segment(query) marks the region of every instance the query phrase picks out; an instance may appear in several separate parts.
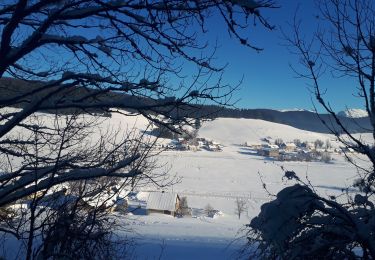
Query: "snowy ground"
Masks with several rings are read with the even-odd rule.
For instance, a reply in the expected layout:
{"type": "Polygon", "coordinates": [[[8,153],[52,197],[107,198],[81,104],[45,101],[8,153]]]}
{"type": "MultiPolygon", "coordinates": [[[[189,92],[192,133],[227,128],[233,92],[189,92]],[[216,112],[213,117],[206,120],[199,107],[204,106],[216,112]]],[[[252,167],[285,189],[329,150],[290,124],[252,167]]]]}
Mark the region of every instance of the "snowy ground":
{"type": "MultiPolygon", "coordinates": [[[[245,240],[240,238],[243,234],[243,227],[258,213],[262,204],[270,200],[271,196],[263,189],[262,184],[266,184],[267,190],[274,195],[281,189],[290,183],[283,179],[283,173],[282,168],[295,171],[300,178],[313,184],[322,195],[328,196],[340,193],[341,189],[350,186],[357,175],[355,168],[345,160],[342,155],[334,155],[332,163],[328,164],[317,162],[280,162],[253,155],[245,148],[238,145],[246,141],[257,142],[263,137],[281,138],[287,141],[291,141],[296,138],[307,141],[334,139],[334,136],[300,130],[292,127],[260,120],[244,119],[220,119],[205,123],[199,132],[200,136],[218,141],[225,145],[223,152],[215,152],[201,151],[197,152],[183,151],[166,151],[159,158],[159,163],[167,163],[171,166],[170,174],[180,176],[182,181],[169,189],[174,192],[187,197],[189,207],[202,209],[209,203],[222,214],[214,218],[202,216],[195,218],[188,217],[176,218],[160,214],[144,215],[132,215],[130,224],[136,233],[141,245],[137,247],[136,254],[139,259],[174,259],[233,259],[245,240]],[[234,212],[236,197],[247,201],[247,211],[238,219],[234,212]]],[[[147,192],[143,192],[138,195],[142,198],[147,198],[147,192]]],[[[360,137],[369,138],[365,134],[360,137]]]]}
{"type": "MultiPolygon", "coordinates": [[[[281,138],[285,141],[291,141],[296,138],[305,141],[324,140],[332,140],[334,136],[300,130],[292,127],[260,120],[246,119],[221,119],[210,122],[205,122],[199,132],[199,135],[220,142],[224,145],[223,152],[197,151],[165,151],[159,157],[157,162],[161,165],[166,164],[170,166],[169,174],[182,178],[180,182],[167,189],[187,198],[189,207],[194,208],[196,213],[194,217],[174,218],[170,216],[159,214],[145,215],[145,210],[139,210],[130,215],[115,215],[124,226],[131,229],[130,235],[135,238],[138,245],[135,251],[136,259],[233,259],[245,240],[239,238],[244,234],[240,231],[251,219],[259,213],[260,206],[272,198],[263,187],[263,183],[271,194],[275,194],[289,183],[283,179],[283,173],[281,166],[288,170],[294,170],[301,179],[308,181],[315,185],[320,193],[326,196],[338,194],[342,189],[351,185],[357,174],[355,168],[340,155],[335,155],[332,163],[328,164],[317,162],[281,162],[275,161],[251,154],[249,150],[238,145],[245,142],[259,142],[263,137],[281,138]],[[234,211],[237,197],[247,202],[247,210],[239,220],[234,211]],[[213,218],[206,217],[198,212],[208,204],[221,213],[213,218]]],[[[116,128],[130,128],[135,126],[142,130],[146,128],[147,122],[144,118],[130,117],[129,121],[118,115],[114,115],[103,123],[103,131],[110,126],[116,128]]],[[[131,203],[133,207],[139,205],[144,208],[149,191],[157,190],[154,186],[147,189],[139,190],[137,195],[131,203]]],[[[368,139],[369,135],[365,134],[361,136],[368,139]]]]}
{"type": "MultiPolygon", "coordinates": [[[[219,216],[212,218],[201,216],[194,218],[189,217],[179,218],[158,214],[146,215],[133,215],[130,219],[130,225],[136,233],[142,245],[137,248],[137,256],[141,259],[157,259],[162,251],[162,259],[231,259],[245,240],[244,239],[234,240],[242,235],[241,230],[259,211],[261,205],[272,199],[262,187],[262,183],[266,184],[268,191],[274,194],[289,183],[282,179],[283,174],[281,166],[289,170],[293,170],[304,180],[307,175],[310,182],[317,187],[320,193],[326,196],[338,194],[341,189],[350,186],[356,177],[356,170],[338,154],[332,164],[327,164],[316,162],[279,162],[265,159],[259,156],[242,153],[241,147],[235,146],[225,147],[223,152],[165,152],[159,160],[170,163],[171,167],[170,174],[177,174],[182,178],[180,183],[173,186],[170,190],[187,197],[189,207],[203,209],[208,203],[221,212],[219,216]],[[236,198],[244,199],[247,203],[248,209],[239,220],[234,211],[236,198]]],[[[140,192],[140,198],[147,198],[147,192],[140,192]]]]}

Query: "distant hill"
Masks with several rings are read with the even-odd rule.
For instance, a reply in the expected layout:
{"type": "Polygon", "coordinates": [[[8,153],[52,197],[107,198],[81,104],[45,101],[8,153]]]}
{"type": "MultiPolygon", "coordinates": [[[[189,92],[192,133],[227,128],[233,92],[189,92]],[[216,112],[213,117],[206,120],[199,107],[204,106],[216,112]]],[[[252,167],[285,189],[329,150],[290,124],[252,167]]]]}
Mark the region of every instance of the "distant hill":
{"type": "MultiPolygon", "coordinates": [[[[289,111],[281,112],[276,110],[266,109],[227,109],[218,110],[215,117],[232,118],[258,119],[288,125],[299,129],[321,133],[330,133],[329,129],[323,124],[323,120],[328,126],[340,129],[332,116],[328,114],[318,114],[308,111],[289,111]]],[[[368,117],[356,118],[351,118],[339,116],[342,123],[349,130],[354,133],[372,132],[372,128],[368,117]]],[[[209,106],[203,109],[207,110],[209,106]]]]}
{"type": "MultiPolygon", "coordinates": [[[[178,108],[165,108],[172,117],[184,116],[195,117],[218,118],[216,117],[227,118],[235,118],[258,119],[291,126],[299,129],[321,133],[331,133],[322,122],[323,121],[332,127],[339,129],[332,116],[327,114],[319,114],[304,110],[284,110],[280,111],[268,109],[241,109],[227,108],[211,105],[196,105],[194,106],[182,106],[178,108]]],[[[28,103],[33,99],[39,98],[38,94],[31,94],[28,98],[22,99],[22,102],[5,104],[3,101],[5,96],[7,101],[13,97],[27,93],[31,93],[37,88],[41,86],[42,82],[26,82],[21,80],[9,78],[0,78],[0,105],[7,106],[21,107],[28,103]]],[[[363,117],[353,118],[339,113],[340,121],[353,133],[371,132],[372,128],[368,117],[363,117]]],[[[156,101],[150,99],[112,92],[107,92],[99,96],[101,100],[115,101],[130,105],[151,104],[156,101]]],[[[83,96],[90,94],[94,94],[96,90],[89,90],[85,88],[79,87],[60,92],[58,95],[53,95],[49,103],[60,102],[64,102],[70,99],[78,99],[83,96]]],[[[98,102],[98,99],[89,99],[90,102],[98,102]]],[[[103,111],[94,109],[90,112],[101,112],[103,111]]],[[[61,112],[64,113],[70,113],[68,109],[61,112]]],[[[47,112],[56,112],[52,110],[47,112]]]]}
{"type": "MultiPolygon", "coordinates": [[[[261,143],[262,138],[269,137],[273,139],[281,138],[282,140],[287,142],[296,139],[303,141],[313,142],[318,139],[324,141],[333,139],[332,135],[307,131],[295,128],[288,125],[271,122],[258,119],[245,119],[223,118],[217,118],[219,119],[209,122],[204,122],[199,130],[199,136],[214,140],[226,145],[249,143],[254,144],[261,143]]],[[[363,134],[367,136],[371,134],[363,134]]]]}
{"type": "MultiPolygon", "coordinates": [[[[44,96],[57,90],[60,87],[55,87],[40,91],[38,91],[44,83],[36,81],[27,81],[10,78],[0,78],[0,105],[5,106],[22,107],[34,101],[40,100],[44,96]],[[13,99],[20,96],[23,98],[17,98],[17,103],[12,100],[13,99]]],[[[84,97],[90,96],[89,98],[85,98],[85,103],[93,103],[101,101],[118,102],[132,106],[141,103],[148,103],[145,99],[140,97],[136,97],[124,94],[120,94],[115,92],[106,92],[103,94],[95,95],[99,91],[98,90],[81,87],[77,87],[73,88],[64,89],[56,94],[52,94],[48,100],[43,102],[43,107],[53,107],[55,103],[62,104],[74,100],[79,100],[84,97]]],[[[59,110],[59,113],[70,113],[79,109],[79,102],[77,102],[78,108],[59,110]]],[[[100,109],[90,109],[86,112],[101,113],[104,111],[100,109]]],[[[54,109],[50,109],[43,112],[48,112],[55,113],[54,109]]]]}

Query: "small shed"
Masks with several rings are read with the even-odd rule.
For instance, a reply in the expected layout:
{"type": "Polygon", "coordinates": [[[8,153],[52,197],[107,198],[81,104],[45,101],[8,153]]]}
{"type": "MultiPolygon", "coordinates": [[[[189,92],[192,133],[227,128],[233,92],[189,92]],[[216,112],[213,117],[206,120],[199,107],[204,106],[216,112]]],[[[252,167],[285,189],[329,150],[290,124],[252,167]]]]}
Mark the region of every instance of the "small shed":
{"type": "Polygon", "coordinates": [[[158,213],[170,215],[175,216],[180,207],[180,198],[176,193],[164,192],[150,192],[147,202],[146,211],[147,209],[147,214],[154,213],[158,213]]]}

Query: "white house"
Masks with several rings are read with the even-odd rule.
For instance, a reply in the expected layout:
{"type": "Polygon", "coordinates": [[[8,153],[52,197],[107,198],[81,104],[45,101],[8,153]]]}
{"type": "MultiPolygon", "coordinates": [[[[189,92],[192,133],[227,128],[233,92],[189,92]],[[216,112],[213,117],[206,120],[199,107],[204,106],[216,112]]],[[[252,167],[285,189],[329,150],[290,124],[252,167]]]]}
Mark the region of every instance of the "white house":
{"type": "Polygon", "coordinates": [[[297,147],[296,144],[290,142],[288,143],[283,143],[281,146],[281,148],[287,151],[292,151],[296,150],[297,147]]]}

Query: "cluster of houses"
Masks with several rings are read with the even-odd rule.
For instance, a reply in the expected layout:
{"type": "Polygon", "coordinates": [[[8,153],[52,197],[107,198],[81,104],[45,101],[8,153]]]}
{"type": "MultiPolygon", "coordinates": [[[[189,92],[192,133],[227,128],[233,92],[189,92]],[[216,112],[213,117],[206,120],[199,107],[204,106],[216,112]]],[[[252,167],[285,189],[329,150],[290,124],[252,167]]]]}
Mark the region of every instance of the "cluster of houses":
{"type": "Polygon", "coordinates": [[[166,146],[162,145],[161,148],[165,148],[169,150],[182,150],[199,151],[203,149],[205,150],[212,151],[222,151],[223,146],[218,142],[204,138],[196,138],[188,140],[184,138],[177,138],[179,139],[174,139],[168,144],[166,146]]]}
{"type": "Polygon", "coordinates": [[[336,149],[329,147],[317,146],[315,142],[300,142],[297,144],[294,142],[277,142],[271,138],[263,138],[260,143],[245,142],[245,146],[250,148],[255,151],[258,155],[272,158],[283,161],[301,161],[324,160],[322,161],[330,160],[330,154],[335,153],[335,152],[339,153],[343,152],[342,148],[336,149]]]}

